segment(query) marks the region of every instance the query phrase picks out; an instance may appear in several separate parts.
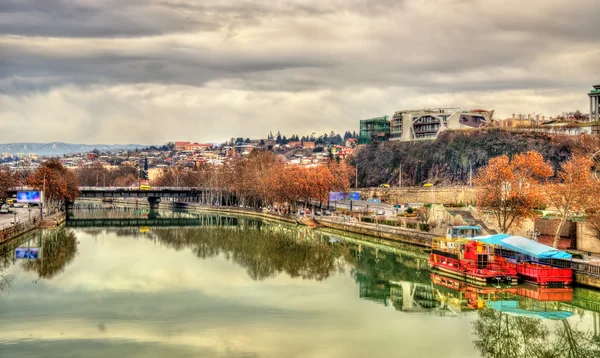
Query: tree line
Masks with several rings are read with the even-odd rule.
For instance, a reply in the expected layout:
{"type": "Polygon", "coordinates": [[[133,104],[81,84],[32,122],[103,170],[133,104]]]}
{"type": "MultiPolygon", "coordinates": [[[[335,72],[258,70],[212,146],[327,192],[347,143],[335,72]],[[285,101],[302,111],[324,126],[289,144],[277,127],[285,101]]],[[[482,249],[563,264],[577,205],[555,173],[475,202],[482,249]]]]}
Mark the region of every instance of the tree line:
{"type": "Polygon", "coordinates": [[[350,181],[355,170],[343,162],[332,161],[325,165],[311,167],[291,166],[284,163],[280,157],[268,151],[254,150],[246,157],[237,159],[222,165],[213,165],[207,164],[193,170],[183,170],[177,167],[168,168],[159,173],[153,181],[153,185],[160,186],[173,186],[203,188],[210,205],[241,205],[257,208],[270,206],[275,208],[292,210],[296,208],[299,202],[309,203],[313,201],[326,202],[330,191],[347,191],[350,187],[350,181]]]}
{"type": "Polygon", "coordinates": [[[343,136],[332,131],[329,134],[325,133],[319,136],[315,136],[316,133],[305,135],[301,137],[295,134],[288,138],[284,134],[283,137],[279,131],[275,136],[271,131],[267,136],[267,140],[271,141],[275,141],[276,144],[287,144],[290,142],[314,142],[318,145],[340,145],[344,143],[347,139],[352,138],[357,138],[356,132],[345,131],[343,136]]]}

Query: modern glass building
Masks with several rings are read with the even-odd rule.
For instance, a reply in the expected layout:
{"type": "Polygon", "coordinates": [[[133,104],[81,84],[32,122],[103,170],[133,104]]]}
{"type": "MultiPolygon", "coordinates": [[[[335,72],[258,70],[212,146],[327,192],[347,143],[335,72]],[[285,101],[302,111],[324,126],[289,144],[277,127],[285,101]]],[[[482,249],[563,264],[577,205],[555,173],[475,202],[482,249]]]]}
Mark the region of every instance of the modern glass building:
{"type": "Polygon", "coordinates": [[[360,129],[358,141],[359,144],[369,144],[375,142],[381,142],[389,140],[390,136],[390,123],[389,116],[383,116],[369,119],[361,120],[360,123],[360,129]]]}

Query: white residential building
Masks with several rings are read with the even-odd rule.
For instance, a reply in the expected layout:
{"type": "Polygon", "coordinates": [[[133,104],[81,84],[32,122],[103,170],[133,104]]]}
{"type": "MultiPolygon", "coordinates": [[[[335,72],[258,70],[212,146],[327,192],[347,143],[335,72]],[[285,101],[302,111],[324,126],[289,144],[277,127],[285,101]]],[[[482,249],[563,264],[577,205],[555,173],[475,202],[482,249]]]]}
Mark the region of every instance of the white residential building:
{"type": "Polygon", "coordinates": [[[449,129],[460,129],[479,128],[491,123],[493,111],[477,109],[468,111],[462,111],[458,108],[434,108],[432,109],[409,110],[397,111],[390,122],[390,140],[395,140],[408,141],[426,139],[435,139],[440,132],[449,129]]]}

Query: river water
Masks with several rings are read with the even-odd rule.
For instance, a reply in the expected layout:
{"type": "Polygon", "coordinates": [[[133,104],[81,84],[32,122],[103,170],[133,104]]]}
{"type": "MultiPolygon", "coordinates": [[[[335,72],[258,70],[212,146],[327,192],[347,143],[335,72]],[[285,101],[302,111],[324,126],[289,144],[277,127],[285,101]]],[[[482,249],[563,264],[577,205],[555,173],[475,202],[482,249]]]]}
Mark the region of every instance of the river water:
{"type": "MultiPolygon", "coordinates": [[[[74,220],[64,229],[33,233],[0,248],[0,269],[4,277],[0,295],[0,357],[437,357],[600,357],[600,292],[586,289],[540,289],[534,286],[480,289],[434,275],[427,269],[427,254],[418,249],[395,244],[380,244],[366,238],[235,217],[161,215],[152,225],[173,224],[166,219],[181,218],[180,227],[146,226],[124,219],[118,227],[98,227],[115,223],[74,220]],[[17,248],[39,248],[38,259],[14,258],[17,248]]],[[[96,217],[86,212],[79,212],[75,218],[96,217]]]]}

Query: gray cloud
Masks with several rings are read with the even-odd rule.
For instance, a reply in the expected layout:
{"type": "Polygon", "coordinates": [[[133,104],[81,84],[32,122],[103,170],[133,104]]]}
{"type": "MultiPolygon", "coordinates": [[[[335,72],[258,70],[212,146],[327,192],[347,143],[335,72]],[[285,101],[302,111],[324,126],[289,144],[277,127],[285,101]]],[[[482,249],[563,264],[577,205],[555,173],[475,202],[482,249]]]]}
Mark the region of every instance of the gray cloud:
{"type": "MultiPolygon", "coordinates": [[[[566,110],[587,109],[585,90],[600,79],[592,77],[600,66],[600,42],[597,3],[593,0],[532,2],[467,0],[377,1],[329,1],[291,0],[272,3],[253,1],[191,1],[179,0],[133,1],[13,0],[0,3],[0,128],[5,134],[10,125],[4,120],[43,121],[29,108],[19,108],[24,104],[72,109],[70,113],[56,113],[56,117],[80,116],[73,121],[84,122],[91,111],[87,99],[101,97],[105,107],[111,102],[115,111],[103,110],[123,119],[116,110],[165,118],[177,110],[181,123],[202,120],[204,128],[220,127],[209,118],[220,118],[243,123],[233,135],[252,133],[256,128],[292,130],[298,121],[321,128],[343,130],[355,127],[363,112],[370,117],[398,108],[436,105],[455,106],[476,102],[478,107],[496,108],[501,116],[515,112],[542,111],[549,115],[566,110]],[[141,98],[122,98],[125,88],[137,88],[141,85],[150,92],[143,98],[162,105],[148,113],[141,98]],[[171,97],[169,105],[155,95],[169,92],[202,96],[185,111],[178,99],[171,97]],[[348,93],[382,93],[381,97],[368,103],[348,103],[348,93]],[[526,93],[532,106],[508,108],[511,93],[526,93]],[[543,97],[552,92],[554,105],[533,106],[547,102],[543,97]],[[292,112],[287,122],[282,122],[277,113],[292,112]],[[462,103],[448,103],[448,94],[462,99],[462,103]],[[68,102],[49,102],[49,98],[68,98],[68,102]],[[71,91],[81,91],[79,98],[72,98],[71,91]],[[581,99],[571,101],[575,92],[581,93],[581,99]],[[202,111],[201,119],[191,113],[202,111]],[[348,108],[362,108],[351,113],[348,108]]],[[[112,117],[94,117],[100,134],[112,117]]],[[[72,140],[69,133],[58,131],[52,140],[72,140]]],[[[85,140],[107,141],[101,137],[91,136],[85,140]]],[[[145,138],[133,137],[129,141],[143,142],[145,138]]],[[[522,98],[513,98],[513,103],[520,103],[522,98]]]]}

